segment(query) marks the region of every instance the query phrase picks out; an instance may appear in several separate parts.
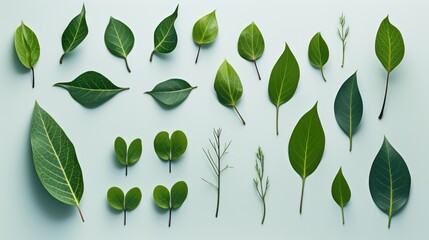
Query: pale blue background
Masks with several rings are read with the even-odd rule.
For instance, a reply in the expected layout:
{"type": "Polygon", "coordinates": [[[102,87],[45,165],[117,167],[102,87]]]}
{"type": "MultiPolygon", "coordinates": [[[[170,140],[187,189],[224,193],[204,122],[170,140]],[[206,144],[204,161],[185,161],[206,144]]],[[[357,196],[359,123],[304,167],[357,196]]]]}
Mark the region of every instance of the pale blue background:
{"type": "Polygon", "coordinates": [[[429,116],[426,102],[428,83],[427,79],[428,25],[427,4],[423,1],[399,1],[385,0],[371,1],[317,0],[283,1],[277,0],[255,1],[244,0],[230,1],[181,1],[93,0],[85,2],[90,33],[85,41],[59,65],[58,61],[62,53],[61,36],[68,22],[81,11],[81,1],[28,0],[2,1],[0,28],[1,32],[0,57],[1,88],[0,101],[0,146],[1,158],[0,181],[2,189],[0,239],[290,239],[427,239],[428,163],[426,154],[429,116]],[[81,205],[86,222],[82,224],[75,208],[56,201],[44,190],[35,174],[30,152],[29,135],[31,115],[35,100],[55,118],[75,145],[84,176],[85,190],[81,205]],[[387,216],[376,207],[369,194],[368,173],[385,135],[406,160],[412,176],[410,202],[392,221],[392,228],[387,230],[387,216]],[[326,137],[326,150],[319,168],[307,181],[302,216],[298,213],[301,179],[293,170],[288,162],[287,146],[291,133],[299,118],[317,102],[326,137]],[[283,50],[285,41],[289,44],[300,65],[301,79],[294,98],[280,109],[280,136],[275,135],[274,123],[275,109],[268,99],[267,88],[270,71],[283,50]],[[51,87],[56,82],[70,81],[87,70],[99,71],[118,85],[132,87],[96,109],[86,109],[74,101],[64,89],[51,87]],[[377,120],[383,97],[386,73],[374,54],[374,40],[379,24],[389,13],[391,21],[402,31],[406,46],[406,54],[402,63],[392,74],[385,115],[382,121],[377,120]],[[348,153],[348,140],[336,123],[333,112],[334,98],[341,84],[356,71],[364,103],[364,115],[359,130],[354,137],[354,153],[348,153]],[[216,192],[199,178],[211,179],[212,172],[200,148],[209,146],[208,140],[214,127],[222,127],[224,140],[233,140],[226,160],[233,168],[224,173],[221,205],[219,219],[214,219],[216,192]],[[244,84],[244,94],[238,106],[247,123],[244,128],[233,111],[219,104],[213,89],[213,82],[218,67],[225,58],[234,66],[244,84]],[[30,74],[17,60],[13,43],[14,32],[22,20],[34,30],[41,44],[41,57],[36,66],[36,89],[31,89],[30,74]],[[103,37],[110,15],[123,21],[134,31],[136,43],[128,59],[133,73],[127,73],[123,60],[112,56],[105,47],[103,37]],[[184,129],[189,139],[188,151],[173,167],[173,172],[168,175],[168,165],[158,160],[153,150],[152,141],[158,131],[184,129]],[[182,105],[172,110],[163,110],[150,96],[142,94],[158,83],[173,77],[183,78],[198,87],[182,105]],[[252,21],[256,21],[264,36],[267,50],[258,62],[263,80],[258,82],[253,64],[240,58],[236,49],[239,33],[252,21]],[[152,190],[158,184],[170,185],[179,180],[186,180],[189,186],[188,199],[181,208],[173,213],[172,228],[167,227],[168,214],[157,210],[152,199],[152,190]],[[179,44],[173,53],[148,61],[153,47],[153,32],[157,24],[174,10],[178,1],[180,5],[176,27],[179,37],[179,44]],[[126,190],[134,186],[142,188],[143,198],[139,207],[128,215],[128,226],[122,226],[122,214],[109,209],[105,198],[106,190],[115,184],[126,190]],[[193,64],[197,48],[191,37],[193,23],[216,7],[220,33],[214,44],[202,49],[198,65],[193,64]],[[113,141],[119,134],[129,142],[139,136],[143,142],[143,156],[139,163],[129,169],[129,176],[125,178],[123,169],[114,162],[113,141]],[[266,155],[266,173],[270,176],[271,184],[267,197],[268,210],[265,225],[260,225],[262,207],[253,186],[255,152],[260,144],[266,155]],[[309,39],[319,30],[330,47],[330,58],[325,70],[328,82],[324,84],[318,71],[310,66],[306,55],[309,39]],[[330,184],[341,165],[352,190],[352,199],[345,209],[346,225],[342,227],[340,209],[331,198],[330,184]],[[345,13],[351,28],[345,68],[340,69],[341,47],[336,30],[340,13],[345,13]]]}

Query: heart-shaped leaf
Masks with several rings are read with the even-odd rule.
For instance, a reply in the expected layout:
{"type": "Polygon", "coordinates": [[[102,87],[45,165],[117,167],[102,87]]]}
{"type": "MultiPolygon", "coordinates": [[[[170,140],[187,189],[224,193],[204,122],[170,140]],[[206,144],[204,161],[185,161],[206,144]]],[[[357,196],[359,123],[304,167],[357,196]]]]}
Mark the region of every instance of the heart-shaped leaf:
{"type": "Polygon", "coordinates": [[[189,95],[191,91],[198,87],[192,87],[189,83],[184,80],[180,79],[172,79],[165,81],[158,84],[150,91],[144,92],[150,95],[157,100],[163,104],[167,106],[173,107],[178,105],[184,101],[189,95]]]}
{"type": "Polygon", "coordinates": [[[160,53],[170,53],[175,49],[177,45],[178,39],[176,31],[174,27],[175,20],[177,19],[179,6],[178,4],[174,12],[174,13],[164,19],[160,23],[156,28],[154,34],[154,49],[150,56],[150,61],[152,61],[153,56],[155,52],[160,53]]]}
{"type": "Polygon", "coordinates": [[[279,120],[279,109],[281,105],[289,101],[293,96],[297,88],[299,80],[300,75],[300,71],[299,66],[295,58],[288,45],[286,43],[285,48],[282,54],[274,66],[271,72],[268,87],[268,92],[270,100],[276,107],[276,130],[277,136],[279,133],[279,129],[278,124],[279,120]]]}
{"type": "Polygon", "coordinates": [[[349,138],[349,151],[353,150],[352,149],[352,137],[358,126],[362,118],[363,112],[363,105],[361,96],[359,90],[357,80],[357,72],[356,72],[346,80],[340,88],[335,99],[334,108],[335,115],[337,122],[341,128],[347,135],[349,138]]]}
{"type": "Polygon", "coordinates": [[[116,187],[112,187],[108,190],[107,195],[107,200],[110,206],[115,209],[120,211],[124,211],[124,203],[125,199],[123,191],[120,188],[116,187]]]}
{"type": "Polygon", "coordinates": [[[124,212],[124,227],[126,224],[126,212],[129,211],[136,209],[139,204],[141,200],[142,196],[141,190],[137,187],[130,189],[124,197],[124,193],[120,188],[116,187],[112,187],[108,190],[107,195],[107,199],[110,206],[115,209],[124,212]]]}
{"type": "Polygon", "coordinates": [[[310,62],[314,67],[319,69],[321,72],[322,78],[326,83],[326,79],[324,75],[323,68],[323,67],[327,62],[329,58],[329,50],[327,45],[320,32],[317,32],[313,37],[310,42],[308,50],[308,55],[310,62]]]}
{"type": "Polygon", "coordinates": [[[188,192],[188,187],[185,181],[179,181],[174,184],[170,192],[165,186],[159,185],[154,188],[153,195],[154,200],[157,206],[163,209],[167,209],[169,212],[169,221],[168,226],[171,227],[171,219],[172,209],[177,209],[183,204],[186,199],[188,192]]]}
{"type": "Polygon", "coordinates": [[[322,158],[325,146],[325,135],[318,115],[317,106],[317,102],[313,108],[304,115],[298,122],[292,133],[289,143],[288,150],[290,162],[293,168],[302,178],[302,189],[300,205],[300,213],[302,213],[302,208],[305,180],[309,176],[316,170],[322,158]]]}
{"type": "Polygon", "coordinates": [[[35,84],[34,67],[38,60],[40,55],[40,46],[37,37],[33,31],[22,22],[21,24],[16,30],[14,39],[15,49],[18,57],[20,61],[26,68],[31,69],[32,73],[32,87],[34,88],[35,84]]]}
{"type": "Polygon", "coordinates": [[[124,58],[125,62],[128,72],[131,72],[127,59],[128,54],[130,53],[134,45],[134,41],[135,41],[133,33],[129,27],[122,22],[112,17],[110,17],[109,23],[105,31],[104,40],[107,48],[113,55],[117,57],[124,58]]]}
{"type": "Polygon", "coordinates": [[[174,184],[171,189],[171,208],[176,209],[180,207],[183,204],[187,197],[188,191],[188,187],[185,181],[179,181],[174,184]]]}
{"type": "Polygon", "coordinates": [[[73,82],[68,82],[56,83],[54,86],[65,88],[69,92],[73,99],[85,107],[91,108],[95,108],[104,103],[110,99],[118,93],[124,90],[128,90],[130,88],[120,88],[115,85],[103,75],[97,72],[93,71],[88,71],[78,76],[73,82]]]}
{"type": "Polygon", "coordinates": [[[157,134],[154,140],[154,148],[157,155],[161,160],[169,161],[169,171],[171,174],[171,162],[179,158],[186,151],[187,147],[187,138],[185,134],[181,130],[176,130],[171,136],[171,140],[168,132],[162,131],[157,134]]]}
{"type": "Polygon", "coordinates": [[[253,22],[245,28],[241,33],[239,37],[238,44],[238,51],[241,57],[245,59],[254,63],[256,71],[258,75],[259,80],[262,80],[257,65],[256,60],[261,57],[265,49],[265,45],[263,37],[259,29],[256,24],[253,22]]]}
{"type": "Polygon", "coordinates": [[[198,46],[198,50],[197,55],[195,62],[196,64],[198,61],[199,55],[202,45],[211,43],[215,40],[218,34],[218,25],[215,13],[216,11],[215,9],[214,11],[206,15],[201,18],[194,24],[192,33],[194,42],[199,45],[198,46]]]}
{"type": "Polygon", "coordinates": [[[142,152],[142,144],[141,139],[136,139],[132,142],[127,151],[127,145],[125,141],[122,137],[117,137],[115,140],[114,146],[116,157],[120,164],[124,166],[125,166],[125,176],[127,176],[128,170],[128,166],[130,166],[134,164],[140,159],[142,152]]]}
{"type": "Polygon", "coordinates": [[[340,168],[332,184],[331,189],[331,193],[333,198],[337,204],[341,207],[342,217],[342,221],[343,225],[345,224],[344,213],[344,208],[346,204],[350,201],[351,196],[351,192],[347,182],[343,175],[342,170],[341,168],[340,168]]]}
{"type": "Polygon", "coordinates": [[[82,8],[81,13],[72,19],[70,23],[68,25],[63,33],[62,38],[62,47],[64,51],[59,61],[61,65],[65,55],[73,50],[85,39],[88,34],[88,28],[85,16],[86,12],[85,9],[85,5],[83,5],[82,8]]]}
{"type": "Polygon", "coordinates": [[[77,206],[79,212],[83,222],[84,220],[83,216],[81,212],[79,203],[82,197],[84,190],[84,185],[82,173],[76,154],[75,149],[73,144],[63,130],[52,117],[39,106],[36,101],[33,113],[30,137],[31,146],[34,165],[38,176],[45,189],[56,199],[66,204],[77,206]]]}
{"type": "Polygon", "coordinates": [[[154,200],[157,206],[164,209],[169,209],[170,207],[170,195],[169,191],[165,186],[159,185],[154,188],[153,195],[154,200]]]}
{"type": "Polygon", "coordinates": [[[238,75],[232,66],[225,59],[219,68],[217,72],[214,84],[214,88],[216,92],[218,99],[220,103],[226,106],[233,107],[242,121],[243,125],[245,125],[245,121],[239,112],[236,106],[241,97],[243,92],[243,88],[240,79],[238,75]]]}
{"type": "Polygon", "coordinates": [[[406,163],[402,157],[393,147],[385,137],[383,143],[376,157],[375,158],[370,171],[369,180],[369,186],[371,195],[374,202],[382,211],[388,215],[388,228],[390,228],[391,223],[391,219],[398,211],[404,207],[408,200],[410,192],[411,182],[411,176],[406,163]]]}

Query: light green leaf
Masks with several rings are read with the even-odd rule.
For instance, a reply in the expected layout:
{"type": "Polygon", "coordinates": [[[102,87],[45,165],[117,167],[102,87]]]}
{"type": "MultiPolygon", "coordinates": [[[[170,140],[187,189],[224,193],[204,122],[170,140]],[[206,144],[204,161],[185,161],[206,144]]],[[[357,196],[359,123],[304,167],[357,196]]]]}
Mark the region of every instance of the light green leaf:
{"type": "Polygon", "coordinates": [[[308,51],[308,55],[310,62],[314,67],[319,69],[321,72],[323,80],[326,82],[326,79],[323,72],[323,67],[327,62],[329,58],[329,49],[320,32],[317,32],[313,37],[310,42],[308,51]]]}
{"type": "Polygon", "coordinates": [[[124,211],[125,210],[124,205],[124,194],[122,190],[120,188],[116,187],[112,187],[108,190],[107,195],[107,200],[110,206],[115,209],[120,211],[124,211]]]}
{"type": "Polygon", "coordinates": [[[34,165],[38,176],[45,189],[56,199],[66,204],[77,206],[78,210],[83,222],[84,220],[80,208],[79,203],[82,197],[84,190],[84,185],[82,173],[76,154],[74,146],[66,134],[53,118],[39,106],[36,101],[33,113],[30,137],[31,146],[34,165]]]}
{"type": "Polygon", "coordinates": [[[177,182],[176,182],[171,189],[171,208],[176,209],[180,207],[183,204],[187,197],[188,191],[188,187],[186,183],[187,182],[181,181],[177,182]]]}
{"type": "Polygon", "coordinates": [[[170,195],[169,191],[165,186],[159,185],[155,187],[153,193],[153,198],[157,206],[164,209],[170,209],[170,195]]]}
{"type": "Polygon", "coordinates": [[[112,17],[110,17],[109,23],[107,27],[105,32],[104,39],[107,49],[115,56],[122,58],[124,58],[125,62],[128,72],[131,72],[127,59],[128,54],[130,53],[134,45],[134,40],[135,42],[134,36],[130,28],[122,22],[112,17]]]}
{"type": "Polygon", "coordinates": [[[71,21],[68,25],[63,33],[62,38],[62,47],[64,51],[59,61],[61,65],[65,55],[73,50],[85,39],[88,34],[88,28],[85,16],[86,15],[85,6],[84,4],[82,7],[81,13],[72,19],[71,21]]]}
{"type": "Polygon", "coordinates": [[[137,208],[141,200],[142,196],[141,190],[137,187],[134,187],[128,191],[125,197],[125,210],[127,211],[131,211],[137,208]]]}
{"type": "Polygon", "coordinates": [[[372,198],[374,202],[382,211],[388,215],[388,226],[390,229],[391,219],[398,211],[404,207],[408,200],[410,192],[411,182],[411,176],[406,163],[402,157],[393,147],[385,137],[383,143],[372,165],[369,176],[369,187],[372,198]]]}
{"type": "Polygon", "coordinates": [[[276,107],[276,130],[277,136],[279,133],[279,129],[278,124],[279,120],[279,109],[281,105],[289,101],[293,96],[297,88],[299,80],[300,75],[300,71],[299,66],[295,58],[288,45],[285,42],[285,48],[282,54],[274,66],[271,72],[268,87],[268,92],[270,100],[276,107]]]}
{"type": "Polygon", "coordinates": [[[130,145],[128,151],[128,163],[129,165],[133,165],[140,159],[142,152],[142,143],[141,139],[137,138],[138,139],[133,140],[130,145]]]}
{"type": "Polygon", "coordinates": [[[332,184],[331,189],[331,193],[333,198],[337,204],[341,207],[342,217],[342,223],[345,224],[344,215],[344,208],[346,204],[350,201],[351,196],[351,192],[347,182],[343,175],[342,170],[341,168],[340,168],[332,184]]]}
{"type": "Polygon", "coordinates": [[[169,171],[171,174],[171,161],[178,159],[186,151],[187,145],[187,137],[182,131],[178,130],[172,133],[171,140],[168,133],[169,132],[162,131],[157,134],[154,140],[154,148],[157,155],[161,160],[169,161],[169,171]]]}
{"type": "Polygon", "coordinates": [[[54,86],[62,87],[68,91],[72,97],[72,98],[85,107],[92,108],[97,107],[109,100],[118,93],[125,90],[127,90],[130,88],[120,88],[115,85],[103,75],[97,72],[92,71],[88,71],[78,76],[73,82],[68,82],[56,83],[54,86]]]}
{"type": "Polygon", "coordinates": [[[215,40],[218,34],[218,25],[215,13],[216,11],[215,9],[214,11],[206,15],[201,18],[194,24],[192,33],[194,42],[199,45],[198,46],[198,51],[197,56],[195,62],[196,64],[198,61],[198,59],[201,48],[202,45],[211,43],[215,40]]]}
{"type": "Polygon", "coordinates": [[[125,141],[122,137],[117,137],[115,140],[114,146],[115,152],[116,157],[120,164],[126,166],[127,164],[127,157],[128,153],[127,152],[127,145],[125,141]]]}
{"type": "Polygon", "coordinates": [[[241,57],[245,59],[254,63],[258,75],[259,81],[261,78],[258,67],[257,68],[256,60],[261,57],[264,51],[265,45],[263,37],[259,29],[256,24],[253,22],[245,28],[241,33],[239,37],[238,44],[238,51],[241,57]]]}
{"type": "Polygon", "coordinates": [[[150,61],[152,61],[153,56],[155,52],[160,53],[170,53],[175,49],[177,45],[178,39],[176,31],[174,27],[175,20],[177,19],[179,6],[178,4],[174,12],[174,13],[167,17],[159,24],[155,30],[154,35],[154,49],[150,56],[150,61]]]}
{"type": "Polygon", "coordinates": [[[300,205],[300,213],[302,213],[302,207],[304,188],[306,178],[314,172],[318,166],[322,158],[325,146],[325,135],[318,115],[317,106],[317,102],[313,108],[304,115],[298,122],[292,133],[289,143],[288,150],[290,162],[293,168],[302,178],[302,189],[300,205]]]}
{"type": "Polygon", "coordinates": [[[245,125],[245,122],[238,110],[236,106],[241,97],[243,92],[243,88],[240,79],[238,75],[232,66],[225,60],[218,69],[214,84],[214,88],[216,92],[218,99],[220,103],[226,106],[233,107],[242,121],[243,125],[245,125]]]}
{"type": "Polygon", "coordinates": [[[155,86],[152,91],[144,92],[150,95],[158,101],[167,106],[173,107],[178,105],[184,101],[189,95],[191,91],[198,87],[192,87],[189,83],[184,80],[180,79],[171,79],[160,83],[155,86]]]}

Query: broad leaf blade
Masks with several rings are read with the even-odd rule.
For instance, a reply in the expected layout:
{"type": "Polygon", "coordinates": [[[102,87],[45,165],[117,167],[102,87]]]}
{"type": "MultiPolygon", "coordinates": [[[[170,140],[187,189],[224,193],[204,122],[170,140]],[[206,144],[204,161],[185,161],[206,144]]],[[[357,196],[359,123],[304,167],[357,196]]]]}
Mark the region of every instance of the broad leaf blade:
{"type": "Polygon", "coordinates": [[[122,137],[117,137],[115,140],[114,146],[115,152],[116,157],[120,164],[126,166],[124,165],[128,165],[127,160],[127,145],[125,141],[122,137]]]}
{"type": "Polygon", "coordinates": [[[218,34],[218,25],[216,17],[216,10],[215,10],[210,13],[206,15],[201,18],[194,24],[192,34],[194,42],[198,44],[198,45],[207,44],[213,42],[216,38],[218,34]]]}
{"type": "Polygon", "coordinates": [[[14,40],[15,44],[15,49],[19,59],[24,66],[29,69],[34,67],[38,60],[40,55],[40,46],[37,37],[33,31],[22,22],[21,21],[21,25],[16,29],[14,40]]]}
{"type": "Polygon", "coordinates": [[[177,45],[178,39],[176,31],[174,27],[175,20],[177,19],[179,6],[178,4],[174,12],[174,13],[167,17],[159,24],[155,30],[154,35],[154,49],[151,54],[150,61],[152,61],[153,54],[156,52],[161,53],[170,53],[175,49],[177,45]]]}
{"type": "Polygon", "coordinates": [[[390,228],[391,219],[400,209],[404,207],[408,200],[410,192],[411,182],[411,176],[406,163],[402,157],[393,147],[385,137],[383,143],[376,157],[375,158],[370,171],[369,180],[369,186],[371,195],[374,202],[382,211],[388,215],[388,227],[390,228]]]}
{"type": "Polygon", "coordinates": [[[142,154],[142,142],[140,138],[136,139],[132,142],[131,143],[128,150],[128,164],[131,165],[135,164],[140,158],[142,154]]]}
{"type": "Polygon", "coordinates": [[[171,160],[171,143],[168,132],[162,131],[157,134],[154,140],[154,148],[156,153],[158,157],[162,160],[168,161],[171,160]]]}
{"type": "Polygon", "coordinates": [[[172,188],[171,191],[171,208],[176,209],[180,207],[184,202],[186,200],[188,192],[188,187],[185,181],[180,181],[176,183],[175,183],[172,188]]]}
{"type": "Polygon", "coordinates": [[[130,88],[121,88],[116,86],[109,80],[104,76],[97,72],[92,71],[88,71],[80,75],[74,80],[71,82],[56,83],[54,86],[62,87],[68,90],[73,99],[82,105],[89,108],[94,108],[104,103],[110,99],[118,93],[124,90],[128,90],[130,88]]]}
{"type": "Polygon", "coordinates": [[[171,79],[158,84],[154,87],[152,91],[144,92],[150,95],[158,101],[167,106],[176,106],[183,102],[189,95],[192,90],[197,87],[192,87],[189,83],[184,80],[180,79],[171,79]]]}
{"type": "Polygon", "coordinates": [[[238,51],[241,57],[249,61],[254,61],[261,57],[264,51],[265,47],[264,40],[262,34],[256,24],[253,22],[245,28],[241,33],[239,37],[238,44],[238,51]]]}
{"type": "Polygon", "coordinates": [[[128,65],[127,57],[134,45],[134,40],[135,42],[134,36],[130,28],[122,22],[112,17],[110,17],[109,23],[107,27],[105,32],[104,39],[107,49],[115,56],[120,57],[125,59],[126,66],[128,71],[131,72],[131,71],[128,65]]]}
{"type": "Polygon", "coordinates": [[[320,69],[322,76],[324,81],[326,81],[325,77],[323,73],[323,67],[327,62],[329,58],[329,49],[320,32],[317,32],[313,37],[310,42],[308,50],[308,55],[310,63],[316,68],[320,69]]]}
{"type": "Polygon", "coordinates": [[[357,80],[357,74],[356,72],[346,80],[340,88],[335,99],[334,107],[335,117],[339,125],[344,132],[349,138],[349,150],[352,151],[352,137],[358,126],[362,118],[363,112],[363,104],[361,96],[359,90],[357,80]]]}
{"type": "Polygon", "coordinates": [[[62,129],[52,117],[39,106],[37,101],[34,106],[32,121],[30,137],[34,165],[38,176],[42,184],[45,188],[53,197],[66,204],[77,206],[83,220],[79,204],[84,191],[84,185],[82,173],[73,144],[62,129]]]}
{"type": "Polygon", "coordinates": [[[342,169],[340,168],[332,184],[331,189],[331,193],[333,198],[337,204],[341,207],[342,213],[342,220],[343,224],[345,223],[344,218],[344,211],[343,209],[345,206],[350,200],[351,196],[351,192],[348,184],[342,172],[342,169]]]}
{"type": "Polygon", "coordinates": [[[122,190],[120,188],[116,187],[112,187],[108,190],[107,195],[107,200],[110,206],[115,209],[121,211],[125,210],[124,205],[124,194],[122,190]]]}
{"type": "Polygon", "coordinates": [[[72,19],[70,23],[68,25],[63,33],[62,38],[62,47],[64,51],[64,52],[60,59],[60,64],[61,64],[65,55],[73,50],[85,39],[88,34],[88,28],[85,15],[86,15],[85,7],[83,4],[82,8],[81,13],[72,19]]]}
{"type": "Polygon", "coordinates": [[[155,187],[153,193],[153,198],[157,206],[164,209],[170,209],[170,193],[168,189],[165,186],[159,185],[155,187]]]}
{"type": "Polygon", "coordinates": [[[175,160],[181,156],[186,151],[188,142],[187,143],[187,138],[184,132],[179,130],[178,130],[174,132],[173,133],[171,137],[171,160],[175,160]]]}
{"type": "Polygon", "coordinates": [[[128,191],[125,197],[125,210],[127,211],[131,211],[135,209],[139,204],[141,200],[142,196],[142,194],[139,188],[138,187],[134,187],[128,191]]]}

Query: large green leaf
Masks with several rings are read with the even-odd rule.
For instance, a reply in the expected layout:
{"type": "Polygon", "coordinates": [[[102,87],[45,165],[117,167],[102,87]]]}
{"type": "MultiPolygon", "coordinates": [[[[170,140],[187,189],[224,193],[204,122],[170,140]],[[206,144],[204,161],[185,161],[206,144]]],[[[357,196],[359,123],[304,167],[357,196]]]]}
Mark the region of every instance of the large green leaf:
{"type": "Polygon", "coordinates": [[[73,99],[82,105],[89,108],[94,108],[104,103],[120,92],[130,88],[120,88],[115,85],[103,75],[97,72],[93,71],[88,71],[78,76],[73,82],[68,82],[56,83],[54,86],[65,88],[69,92],[73,99]]]}
{"type": "Polygon", "coordinates": [[[165,186],[159,185],[155,187],[153,193],[153,198],[157,206],[164,209],[170,209],[170,195],[169,191],[165,186]]]}
{"type": "Polygon", "coordinates": [[[405,161],[402,157],[393,147],[385,137],[383,143],[376,157],[375,158],[370,171],[369,180],[369,186],[371,195],[374,202],[382,211],[388,215],[388,226],[390,229],[391,219],[400,209],[404,207],[408,200],[410,192],[411,182],[411,176],[405,161]]]}
{"type": "Polygon", "coordinates": [[[84,191],[84,185],[82,173],[76,154],[74,146],[66,134],[53,118],[39,106],[36,101],[33,113],[30,138],[34,165],[38,176],[42,184],[45,188],[53,197],[66,204],[77,206],[83,222],[84,221],[79,204],[84,191]]]}
{"type": "Polygon", "coordinates": [[[256,24],[253,22],[245,28],[241,33],[239,37],[238,44],[238,51],[241,57],[245,59],[254,63],[258,76],[259,80],[262,80],[257,65],[256,60],[261,57],[265,49],[265,45],[264,40],[262,34],[256,24]]]}
{"type": "Polygon", "coordinates": [[[70,23],[68,25],[63,33],[62,38],[62,47],[64,51],[64,52],[61,57],[59,62],[61,64],[65,55],[73,50],[85,39],[88,34],[88,28],[85,16],[86,12],[85,9],[85,5],[83,5],[82,8],[81,13],[72,19],[70,23]]]}
{"type": "Polygon", "coordinates": [[[107,200],[110,206],[115,209],[121,211],[125,210],[124,205],[124,193],[120,188],[116,187],[112,187],[108,190],[107,195],[107,200]]]}
{"type": "Polygon", "coordinates": [[[141,190],[137,187],[134,187],[128,191],[125,197],[125,210],[127,211],[131,211],[137,208],[141,200],[142,196],[141,190]]]}
{"type": "Polygon", "coordinates": [[[154,148],[157,155],[161,160],[169,161],[169,171],[171,174],[171,161],[178,159],[186,151],[187,145],[187,138],[185,134],[181,130],[176,130],[172,135],[170,140],[168,132],[162,131],[157,134],[154,140],[154,148]]]}
{"type": "Polygon", "coordinates": [[[202,45],[207,44],[213,42],[216,38],[218,34],[218,25],[215,13],[216,13],[216,9],[214,11],[206,15],[201,18],[194,24],[192,33],[193,39],[196,44],[198,44],[198,51],[195,63],[197,63],[199,55],[202,45]]]}
{"type": "Polygon", "coordinates": [[[351,192],[347,182],[342,172],[342,169],[340,168],[332,184],[331,189],[331,193],[333,198],[337,204],[341,207],[342,217],[342,223],[345,224],[344,213],[344,208],[346,204],[350,201],[351,196],[351,192]]]}
{"type": "Polygon", "coordinates": [[[184,80],[180,79],[172,79],[165,81],[158,84],[150,91],[144,92],[150,95],[157,100],[163,104],[167,106],[173,107],[178,105],[184,101],[189,95],[191,91],[198,87],[192,87],[189,83],[184,80]]]}
{"type": "Polygon", "coordinates": [[[112,17],[110,17],[109,23],[105,31],[104,39],[107,49],[115,56],[119,57],[124,58],[125,62],[128,72],[131,72],[127,59],[127,57],[134,45],[134,40],[135,42],[134,36],[130,28],[122,22],[112,17]]]}
{"type": "Polygon", "coordinates": [[[187,197],[188,191],[188,187],[185,181],[179,181],[174,184],[171,189],[171,208],[176,209],[180,207],[183,204],[187,197]]]}
{"type": "Polygon", "coordinates": [[[276,131],[277,135],[279,134],[278,125],[279,114],[279,110],[280,106],[290,100],[293,96],[297,88],[299,80],[300,75],[300,71],[299,66],[295,58],[288,45],[285,43],[285,48],[282,54],[274,66],[271,72],[268,87],[268,92],[270,100],[276,107],[276,131]]]}
{"type": "Polygon", "coordinates": [[[341,128],[347,135],[349,138],[349,151],[353,150],[352,149],[352,137],[358,126],[362,118],[363,112],[363,105],[361,96],[359,90],[357,80],[357,74],[356,72],[346,80],[340,88],[335,99],[334,108],[335,115],[337,122],[341,128]]]}
{"type": "Polygon", "coordinates": [[[241,97],[243,92],[243,88],[240,79],[238,75],[232,66],[225,59],[219,68],[217,72],[214,84],[214,88],[216,92],[219,101],[222,105],[233,107],[242,121],[243,125],[245,125],[245,122],[238,110],[236,106],[241,97]]]}
{"type": "Polygon", "coordinates": [[[322,158],[325,146],[325,135],[318,115],[317,106],[317,102],[312,109],[305,114],[298,122],[292,133],[289,143],[288,150],[290,162],[293,168],[302,178],[302,189],[300,205],[300,214],[302,211],[302,206],[305,182],[306,178],[314,172],[318,166],[322,158]]]}
{"type": "Polygon", "coordinates": [[[179,6],[178,4],[174,12],[163,20],[160,23],[156,28],[154,34],[154,49],[150,56],[150,61],[152,61],[153,56],[155,52],[160,53],[170,53],[175,49],[177,45],[178,39],[176,31],[174,27],[175,20],[177,19],[179,6]]]}
{"type": "Polygon", "coordinates": [[[14,39],[15,49],[18,57],[21,62],[26,68],[31,69],[32,73],[32,87],[34,88],[35,84],[34,67],[38,60],[40,55],[40,46],[37,37],[33,31],[22,22],[21,24],[16,30],[14,39]]]}
{"type": "Polygon", "coordinates": [[[308,56],[311,64],[316,68],[320,69],[322,76],[323,79],[326,83],[326,79],[324,75],[323,68],[323,67],[327,62],[329,58],[329,49],[320,32],[317,32],[313,37],[310,42],[308,50],[308,56]]]}

